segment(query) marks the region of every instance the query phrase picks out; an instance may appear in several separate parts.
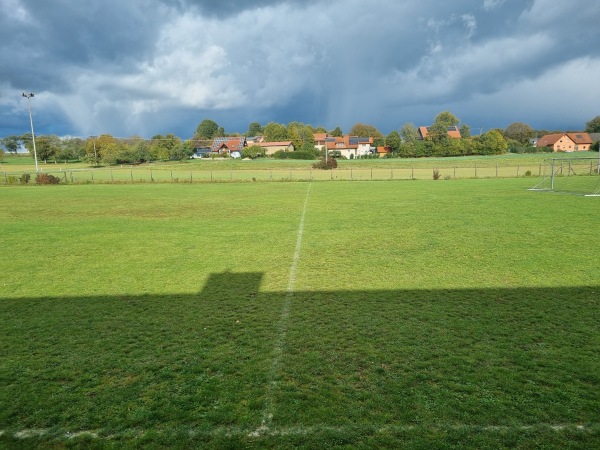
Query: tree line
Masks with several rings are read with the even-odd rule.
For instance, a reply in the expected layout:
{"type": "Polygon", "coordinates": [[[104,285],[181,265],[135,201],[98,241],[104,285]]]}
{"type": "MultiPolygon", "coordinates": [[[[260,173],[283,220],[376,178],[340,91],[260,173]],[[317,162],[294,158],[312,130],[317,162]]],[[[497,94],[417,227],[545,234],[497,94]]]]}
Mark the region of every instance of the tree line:
{"type": "MultiPolygon", "coordinates": [[[[373,138],[373,146],[388,146],[391,152],[388,156],[404,158],[417,157],[503,154],[508,151],[536,151],[529,143],[532,138],[563,131],[535,130],[523,122],[512,123],[505,129],[493,129],[475,136],[471,136],[471,128],[449,111],[438,113],[429,129],[427,139],[422,139],[416,126],[407,122],[398,130],[394,130],[385,136],[373,125],[357,123],[347,133],[352,136],[373,138]],[[460,139],[451,138],[447,132],[449,127],[457,127],[462,135],[460,139]]],[[[189,158],[197,147],[208,146],[215,137],[242,136],[238,133],[226,133],[224,128],[211,119],[204,119],[198,125],[191,139],[183,140],[171,133],[164,135],[157,134],[148,140],[137,136],[123,139],[106,134],[87,138],[63,138],[53,135],[41,135],[36,137],[36,150],[39,161],[86,161],[93,165],[133,164],[154,161],[184,160],[189,158]]],[[[243,135],[247,137],[262,136],[268,142],[291,141],[296,151],[294,157],[317,158],[319,152],[315,150],[315,133],[323,133],[340,138],[344,133],[339,126],[330,131],[321,126],[314,127],[300,122],[292,122],[287,125],[271,122],[264,126],[257,122],[251,122],[243,135]]],[[[31,134],[27,133],[19,136],[9,135],[0,140],[0,159],[5,152],[15,154],[24,146],[32,155],[33,145],[31,134]]],[[[600,115],[585,123],[587,133],[600,133],[600,115]]],[[[244,156],[254,157],[264,154],[258,145],[245,150],[244,156]]],[[[593,150],[599,150],[597,141],[593,150]]]]}

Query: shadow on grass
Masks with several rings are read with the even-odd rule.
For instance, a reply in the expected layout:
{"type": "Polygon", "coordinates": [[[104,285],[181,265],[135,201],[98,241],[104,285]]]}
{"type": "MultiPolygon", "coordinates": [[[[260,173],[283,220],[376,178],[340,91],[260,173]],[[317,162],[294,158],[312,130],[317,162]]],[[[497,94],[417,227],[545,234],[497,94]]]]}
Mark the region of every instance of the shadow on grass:
{"type": "Polygon", "coordinates": [[[170,441],[232,445],[262,438],[271,445],[344,445],[361,444],[393,447],[397,442],[422,446],[433,442],[516,445],[527,443],[561,445],[576,439],[587,444],[599,438],[600,358],[600,286],[549,288],[503,288],[435,290],[260,292],[262,273],[213,273],[198,295],[154,295],[97,297],[1,299],[0,431],[0,442],[17,443],[26,438],[33,443],[64,442],[68,433],[86,431],[79,439],[103,438],[161,445],[170,441]],[[249,434],[260,427],[269,404],[269,431],[258,438],[249,434]],[[284,303],[289,302],[289,315],[281,316],[284,303]]]}

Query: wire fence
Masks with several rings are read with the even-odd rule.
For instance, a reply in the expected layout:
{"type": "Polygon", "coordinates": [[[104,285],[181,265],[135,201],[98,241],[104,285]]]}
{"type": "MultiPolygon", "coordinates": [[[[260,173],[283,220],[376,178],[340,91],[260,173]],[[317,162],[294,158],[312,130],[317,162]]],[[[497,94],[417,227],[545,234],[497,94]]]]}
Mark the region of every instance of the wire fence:
{"type": "MultiPolygon", "coordinates": [[[[167,183],[244,182],[321,181],[372,181],[395,180],[456,179],[479,178],[512,178],[526,176],[536,177],[544,175],[544,164],[532,165],[502,166],[476,165],[469,167],[437,167],[351,168],[339,168],[331,170],[307,169],[220,169],[214,170],[198,169],[186,170],[182,168],[165,168],[145,166],[133,166],[106,168],[75,169],[61,168],[50,170],[44,169],[43,173],[58,178],[57,184],[80,184],[167,183]]],[[[0,172],[0,183],[5,185],[36,184],[35,172],[26,176],[21,172],[5,172],[0,172]]]]}

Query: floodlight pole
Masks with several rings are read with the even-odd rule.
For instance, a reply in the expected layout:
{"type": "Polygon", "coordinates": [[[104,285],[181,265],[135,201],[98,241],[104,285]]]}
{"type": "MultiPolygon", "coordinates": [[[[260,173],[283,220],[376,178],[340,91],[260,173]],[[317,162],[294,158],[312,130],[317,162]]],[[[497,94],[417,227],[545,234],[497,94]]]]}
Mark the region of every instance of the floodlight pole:
{"type": "Polygon", "coordinates": [[[33,146],[35,163],[36,170],[36,174],[38,171],[38,164],[36,147],[34,129],[33,127],[32,114],[30,99],[35,95],[32,93],[27,94],[23,92],[22,96],[27,98],[28,102],[28,106],[30,118],[31,131],[32,135],[33,146]]]}

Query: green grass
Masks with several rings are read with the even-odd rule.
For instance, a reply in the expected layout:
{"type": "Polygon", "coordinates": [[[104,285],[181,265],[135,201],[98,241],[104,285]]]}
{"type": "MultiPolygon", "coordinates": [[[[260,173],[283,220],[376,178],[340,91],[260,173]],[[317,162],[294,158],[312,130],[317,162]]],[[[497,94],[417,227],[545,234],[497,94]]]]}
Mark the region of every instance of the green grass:
{"type": "Polygon", "coordinates": [[[172,184],[9,187],[0,189],[0,245],[4,269],[0,285],[0,445],[7,447],[106,447],[141,446],[244,447],[515,448],[593,448],[600,442],[600,361],[597,199],[529,192],[530,179],[393,182],[172,184]]]}

